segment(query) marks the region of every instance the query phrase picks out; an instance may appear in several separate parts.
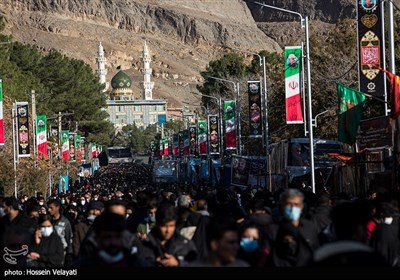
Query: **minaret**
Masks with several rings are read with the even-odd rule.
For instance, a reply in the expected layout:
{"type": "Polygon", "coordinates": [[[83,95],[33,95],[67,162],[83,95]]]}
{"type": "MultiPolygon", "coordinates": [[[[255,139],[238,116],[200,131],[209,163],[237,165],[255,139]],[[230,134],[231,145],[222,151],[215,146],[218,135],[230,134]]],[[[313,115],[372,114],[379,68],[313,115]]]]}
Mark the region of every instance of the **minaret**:
{"type": "Polygon", "coordinates": [[[144,96],[142,97],[146,100],[152,100],[152,91],[154,87],[154,82],[151,82],[150,78],[152,72],[152,68],[150,68],[151,57],[147,46],[147,42],[145,41],[142,55],[143,63],[143,67],[141,70],[143,74],[144,78],[143,82],[140,84],[142,84],[143,92],[144,96]]]}
{"type": "Polygon", "coordinates": [[[106,80],[107,70],[105,67],[106,59],[104,55],[104,50],[102,45],[100,41],[100,43],[98,47],[98,57],[96,58],[97,62],[97,70],[96,72],[99,77],[99,81],[101,84],[105,84],[105,88],[104,90],[105,92],[108,88],[108,83],[106,83],[106,80]]]}

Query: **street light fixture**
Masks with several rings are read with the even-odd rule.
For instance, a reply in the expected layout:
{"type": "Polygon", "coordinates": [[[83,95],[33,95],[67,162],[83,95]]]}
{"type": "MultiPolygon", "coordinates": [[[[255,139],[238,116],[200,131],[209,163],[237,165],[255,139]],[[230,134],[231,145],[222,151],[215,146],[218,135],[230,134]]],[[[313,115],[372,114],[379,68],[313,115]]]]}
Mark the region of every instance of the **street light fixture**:
{"type": "Polygon", "coordinates": [[[269,8],[293,14],[299,16],[301,24],[301,28],[305,28],[306,52],[307,74],[307,108],[308,128],[310,147],[310,165],[311,181],[311,185],[313,193],[315,193],[315,180],[314,159],[313,130],[312,113],[312,109],[311,86],[311,72],[310,59],[309,36],[309,31],[308,16],[303,17],[300,13],[285,9],[254,1],[248,1],[248,2],[263,6],[269,8]]]}

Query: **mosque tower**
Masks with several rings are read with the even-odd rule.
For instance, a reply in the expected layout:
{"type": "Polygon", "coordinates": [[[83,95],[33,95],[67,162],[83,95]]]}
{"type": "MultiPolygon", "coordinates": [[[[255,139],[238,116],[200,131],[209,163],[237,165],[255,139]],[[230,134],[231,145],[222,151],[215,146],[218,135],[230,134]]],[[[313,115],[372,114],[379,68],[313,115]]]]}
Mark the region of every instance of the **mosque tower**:
{"type": "Polygon", "coordinates": [[[104,50],[102,45],[100,41],[100,43],[98,47],[98,57],[96,58],[97,64],[97,70],[96,72],[99,77],[99,81],[101,84],[105,84],[105,88],[104,90],[105,92],[108,88],[108,84],[106,81],[107,69],[105,68],[106,60],[106,59],[104,55],[104,50]]]}
{"type": "Polygon", "coordinates": [[[152,91],[154,87],[154,82],[151,82],[150,78],[152,73],[152,68],[150,68],[151,57],[147,46],[147,42],[145,41],[142,55],[143,63],[143,67],[141,70],[142,74],[143,72],[144,79],[141,83],[143,91],[143,98],[146,100],[152,100],[152,91]]]}

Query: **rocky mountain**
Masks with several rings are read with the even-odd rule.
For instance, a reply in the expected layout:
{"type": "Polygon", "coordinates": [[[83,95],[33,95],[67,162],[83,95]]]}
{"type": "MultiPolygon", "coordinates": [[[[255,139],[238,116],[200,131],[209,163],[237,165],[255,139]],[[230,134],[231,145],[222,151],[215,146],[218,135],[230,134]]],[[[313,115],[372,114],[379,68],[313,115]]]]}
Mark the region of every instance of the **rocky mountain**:
{"type": "MultiPolygon", "coordinates": [[[[167,98],[171,107],[179,106],[185,100],[193,104],[199,99],[191,94],[201,80],[200,71],[204,70],[209,61],[220,57],[225,50],[224,45],[254,52],[264,50],[282,52],[283,42],[290,43],[298,30],[299,21],[289,14],[237,0],[0,0],[0,15],[5,18],[6,26],[5,33],[12,36],[15,41],[36,45],[45,52],[53,48],[68,56],[83,60],[95,69],[97,48],[100,41],[105,48],[108,73],[107,79],[109,82],[120,66],[133,77],[133,91],[140,92],[141,71],[141,52],[146,38],[153,60],[152,64],[155,87],[152,95],[156,98],[167,98]]],[[[325,26],[345,17],[356,18],[356,0],[260,0],[259,2],[299,12],[304,15],[309,15],[311,27],[322,32],[325,26]]],[[[399,6],[400,0],[393,0],[399,6]]]]}
{"type": "Polygon", "coordinates": [[[0,5],[0,14],[5,18],[6,24],[5,33],[11,35],[15,41],[36,45],[45,52],[51,49],[55,49],[70,57],[84,60],[95,69],[96,63],[97,47],[100,41],[104,47],[107,60],[108,82],[117,71],[116,67],[120,66],[133,77],[133,91],[140,91],[141,52],[146,38],[153,60],[152,65],[155,84],[153,94],[154,98],[167,98],[170,106],[179,106],[182,100],[186,99],[190,102],[197,98],[190,94],[201,80],[200,71],[204,69],[210,60],[219,58],[224,50],[225,45],[256,52],[265,49],[272,51],[280,51],[279,45],[267,36],[258,28],[249,10],[244,2],[237,0],[72,0],[1,0],[0,5]]]}

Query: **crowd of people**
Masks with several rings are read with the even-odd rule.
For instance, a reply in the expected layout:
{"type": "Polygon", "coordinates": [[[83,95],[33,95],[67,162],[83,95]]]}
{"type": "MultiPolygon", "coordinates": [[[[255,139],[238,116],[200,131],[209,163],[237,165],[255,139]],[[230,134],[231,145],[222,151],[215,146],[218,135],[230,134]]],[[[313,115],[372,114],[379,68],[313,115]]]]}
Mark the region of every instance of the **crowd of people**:
{"type": "Polygon", "coordinates": [[[264,188],[244,188],[228,186],[213,188],[206,182],[195,184],[168,184],[152,183],[150,168],[140,164],[103,167],[92,176],[71,187],[67,193],[55,193],[47,198],[40,192],[34,196],[6,197],[0,198],[0,244],[3,252],[2,265],[6,267],[67,267],[76,268],[97,267],[101,268],[138,267],[284,267],[358,266],[398,267],[400,252],[399,193],[384,189],[356,197],[344,193],[330,194],[324,192],[316,193],[294,188],[283,189],[272,193],[264,188]]]}

